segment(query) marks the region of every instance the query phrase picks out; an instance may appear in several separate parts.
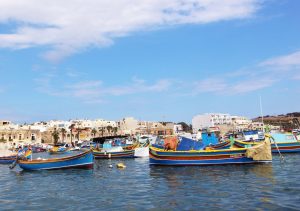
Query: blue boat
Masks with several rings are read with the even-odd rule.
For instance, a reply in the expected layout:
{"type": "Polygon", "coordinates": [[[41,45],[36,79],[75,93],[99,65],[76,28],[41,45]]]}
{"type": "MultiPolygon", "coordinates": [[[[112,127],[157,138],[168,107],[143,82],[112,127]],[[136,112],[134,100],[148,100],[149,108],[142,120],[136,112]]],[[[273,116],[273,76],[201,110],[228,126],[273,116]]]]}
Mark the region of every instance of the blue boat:
{"type": "Polygon", "coordinates": [[[18,160],[17,162],[20,167],[21,168],[25,170],[49,170],[56,169],[77,168],[89,169],[93,168],[93,166],[94,158],[92,152],[88,150],[76,155],[59,158],[42,159],[26,160],[18,160]]]}
{"type": "MultiPolygon", "coordinates": [[[[278,149],[282,153],[295,153],[300,152],[300,141],[296,139],[296,138],[293,134],[285,133],[271,133],[271,142],[272,152],[274,153],[278,153],[278,149]],[[276,145],[277,143],[277,147],[276,145]]],[[[259,144],[262,141],[243,141],[235,140],[235,146],[240,147],[247,147],[259,144]]]]}
{"type": "MultiPolygon", "coordinates": [[[[266,140],[257,145],[247,148],[214,149],[207,147],[203,148],[204,144],[200,142],[196,142],[192,140],[188,139],[184,139],[178,144],[176,148],[157,148],[152,145],[149,149],[149,157],[150,165],[177,165],[181,166],[190,165],[212,165],[235,164],[262,163],[268,162],[272,162],[271,144],[268,136],[266,140]]],[[[169,141],[177,142],[176,138],[169,141]]],[[[171,143],[170,146],[174,146],[171,143]]]]}
{"type": "Polygon", "coordinates": [[[10,156],[1,156],[0,159],[0,164],[12,164],[16,159],[16,155],[12,155],[10,156]]]}
{"type": "Polygon", "coordinates": [[[201,149],[195,148],[195,144],[192,149],[187,148],[173,149],[169,150],[158,148],[151,146],[149,149],[149,161],[150,165],[201,165],[213,165],[236,164],[261,163],[272,162],[271,145],[269,139],[257,145],[249,148],[225,149],[217,149],[219,150],[211,149],[201,149]]]}

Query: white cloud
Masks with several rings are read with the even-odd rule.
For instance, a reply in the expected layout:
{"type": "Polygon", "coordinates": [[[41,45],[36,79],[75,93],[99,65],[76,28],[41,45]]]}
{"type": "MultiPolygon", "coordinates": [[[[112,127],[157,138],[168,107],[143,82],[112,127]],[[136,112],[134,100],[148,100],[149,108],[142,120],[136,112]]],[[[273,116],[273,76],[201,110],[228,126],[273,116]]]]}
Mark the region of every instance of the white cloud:
{"type": "Polygon", "coordinates": [[[44,75],[43,77],[35,79],[35,81],[38,85],[37,89],[39,92],[47,94],[52,96],[65,97],[69,97],[78,99],[85,103],[93,104],[106,102],[106,97],[111,96],[115,96],[130,95],[134,94],[143,93],[155,92],[157,93],[167,91],[173,84],[172,80],[166,79],[159,80],[151,84],[147,83],[146,81],[141,79],[133,78],[128,85],[118,86],[106,86],[102,81],[98,80],[89,80],[81,81],[71,84],[62,84],[58,85],[54,84],[56,78],[51,75],[44,75]]]}
{"type": "Polygon", "coordinates": [[[195,83],[194,82],[195,90],[194,88],[195,93],[215,92],[221,92],[225,90],[228,86],[224,79],[214,78],[206,78],[208,79],[204,79],[195,83]]]}
{"type": "Polygon", "coordinates": [[[195,83],[194,86],[193,90],[194,94],[207,93],[212,93],[226,95],[233,95],[246,93],[255,91],[268,87],[272,86],[277,80],[269,78],[265,76],[262,78],[256,77],[258,78],[242,79],[238,79],[232,80],[232,76],[231,78],[226,78],[225,75],[223,79],[213,78],[209,78],[201,80],[195,83]]]}
{"type": "Polygon", "coordinates": [[[233,85],[228,91],[231,94],[235,94],[251,92],[255,91],[268,87],[272,86],[277,80],[266,77],[262,78],[253,78],[249,80],[247,80],[241,81],[233,85]]]}
{"type": "Polygon", "coordinates": [[[0,47],[18,49],[39,46],[48,46],[50,50],[45,53],[45,57],[51,60],[56,61],[64,57],[82,50],[89,47],[101,47],[113,44],[114,38],[125,36],[133,32],[158,28],[179,24],[202,24],[219,21],[235,19],[242,19],[251,17],[257,10],[261,3],[257,0],[151,0],[75,0],[8,0],[2,0],[0,3],[0,23],[12,23],[16,25],[15,29],[12,33],[6,34],[0,34],[0,47]]]}
{"type": "Polygon", "coordinates": [[[300,67],[300,51],[297,51],[290,54],[273,58],[267,60],[260,63],[260,66],[276,68],[277,69],[283,69],[288,70],[296,68],[299,69],[300,67]]]}
{"type": "Polygon", "coordinates": [[[299,69],[300,71],[300,51],[296,51],[287,55],[284,55],[268,59],[265,60],[255,65],[248,67],[244,67],[243,69],[224,74],[214,78],[212,77],[203,79],[194,83],[193,90],[194,94],[204,93],[227,94],[231,95],[251,92],[263,89],[272,86],[276,83],[282,81],[296,80],[300,80],[299,69]]]}

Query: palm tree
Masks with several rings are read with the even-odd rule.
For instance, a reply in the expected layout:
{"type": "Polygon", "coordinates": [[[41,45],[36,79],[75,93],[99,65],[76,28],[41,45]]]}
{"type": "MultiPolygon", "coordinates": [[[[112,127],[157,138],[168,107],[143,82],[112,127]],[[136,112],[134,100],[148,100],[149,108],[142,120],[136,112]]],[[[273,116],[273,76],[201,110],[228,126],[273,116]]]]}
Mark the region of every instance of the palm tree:
{"type": "Polygon", "coordinates": [[[78,142],[80,138],[80,135],[81,129],[77,128],[77,133],[76,135],[78,142]]]}
{"type": "Polygon", "coordinates": [[[66,134],[66,129],[64,128],[63,127],[60,131],[62,135],[62,141],[64,142],[66,134]]]}
{"type": "Polygon", "coordinates": [[[109,136],[111,132],[113,128],[113,127],[109,125],[109,126],[106,127],[109,134],[109,136]]]}
{"type": "Polygon", "coordinates": [[[100,127],[99,130],[100,133],[101,131],[101,137],[103,137],[105,129],[105,127],[100,127]]]}
{"type": "Polygon", "coordinates": [[[93,138],[94,136],[95,138],[97,131],[94,127],[91,132],[93,134],[93,138]]]}
{"type": "Polygon", "coordinates": [[[54,145],[56,145],[58,143],[59,137],[59,133],[56,129],[55,127],[53,133],[52,131],[52,136],[54,141],[54,145]]]}
{"type": "Polygon", "coordinates": [[[118,127],[113,127],[114,136],[115,134],[116,136],[118,129],[118,127]]]}
{"type": "Polygon", "coordinates": [[[73,132],[74,127],[75,129],[75,124],[71,124],[69,127],[71,134],[71,143],[72,145],[73,132]]]}

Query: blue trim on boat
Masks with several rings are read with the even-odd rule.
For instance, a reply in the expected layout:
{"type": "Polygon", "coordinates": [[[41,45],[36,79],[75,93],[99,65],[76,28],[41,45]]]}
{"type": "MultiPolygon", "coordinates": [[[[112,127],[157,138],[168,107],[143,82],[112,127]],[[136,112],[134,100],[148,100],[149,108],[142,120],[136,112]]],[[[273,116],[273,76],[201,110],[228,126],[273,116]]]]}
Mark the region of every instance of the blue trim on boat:
{"type": "Polygon", "coordinates": [[[45,161],[40,162],[40,163],[35,160],[31,162],[30,161],[26,162],[21,161],[18,163],[20,167],[21,168],[25,170],[34,170],[55,169],[72,168],[89,167],[93,165],[94,158],[92,152],[87,152],[89,153],[83,153],[78,155],[62,158],[54,162],[49,159],[49,162],[45,161]]]}

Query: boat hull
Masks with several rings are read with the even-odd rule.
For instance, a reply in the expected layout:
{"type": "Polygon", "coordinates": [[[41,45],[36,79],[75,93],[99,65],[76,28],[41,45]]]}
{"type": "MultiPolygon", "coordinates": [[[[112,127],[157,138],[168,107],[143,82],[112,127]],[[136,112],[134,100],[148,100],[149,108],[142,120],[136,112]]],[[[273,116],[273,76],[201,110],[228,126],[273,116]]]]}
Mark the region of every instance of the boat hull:
{"type": "Polygon", "coordinates": [[[238,149],[230,150],[226,149],[222,150],[215,150],[211,151],[207,150],[189,151],[164,151],[160,149],[150,148],[149,151],[150,156],[149,159],[150,165],[176,165],[180,166],[191,165],[213,165],[236,164],[240,164],[261,163],[265,163],[272,162],[272,160],[255,160],[246,156],[247,149],[238,149]]]}
{"type": "Polygon", "coordinates": [[[0,164],[11,164],[16,160],[16,156],[1,156],[0,159],[0,164]]]}
{"type": "Polygon", "coordinates": [[[140,148],[135,148],[135,151],[134,156],[137,157],[149,157],[149,147],[138,147],[140,148]]]}
{"type": "MultiPolygon", "coordinates": [[[[273,143],[271,144],[272,152],[273,153],[278,153],[278,149],[282,153],[300,153],[300,142],[287,142],[285,143],[277,143],[278,148],[277,150],[277,148],[275,144],[273,143]]],[[[250,146],[252,145],[256,145],[260,143],[261,142],[249,142],[235,141],[234,145],[238,147],[244,148],[245,147],[248,145],[250,146]]]]}
{"type": "Polygon", "coordinates": [[[93,168],[93,159],[94,161],[93,155],[91,151],[87,151],[77,155],[60,158],[56,158],[43,160],[22,161],[18,161],[19,167],[25,170],[45,170],[73,168],[78,168],[89,169],[93,168]]]}
{"type": "Polygon", "coordinates": [[[93,150],[93,154],[96,160],[97,159],[107,159],[124,158],[134,158],[134,154],[135,150],[127,150],[119,152],[103,152],[95,150],[93,150]]]}

